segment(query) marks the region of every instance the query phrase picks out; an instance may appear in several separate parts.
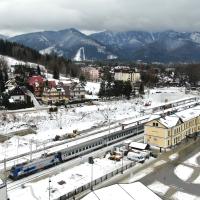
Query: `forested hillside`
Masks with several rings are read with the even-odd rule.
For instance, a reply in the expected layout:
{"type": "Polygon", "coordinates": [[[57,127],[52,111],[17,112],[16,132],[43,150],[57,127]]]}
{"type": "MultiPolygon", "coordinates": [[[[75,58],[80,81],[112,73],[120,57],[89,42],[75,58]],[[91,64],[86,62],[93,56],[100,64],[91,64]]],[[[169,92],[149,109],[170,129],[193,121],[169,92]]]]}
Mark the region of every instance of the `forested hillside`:
{"type": "Polygon", "coordinates": [[[56,54],[46,55],[48,54],[42,55],[37,51],[19,44],[11,42],[4,40],[0,40],[0,54],[3,55],[9,56],[15,58],[19,60],[22,60],[26,62],[31,62],[41,64],[45,66],[49,71],[57,71],[61,73],[75,77],[79,75],[79,67],[71,62],[71,60],[68,60],[62,57],[58,57],[56,54]]]}

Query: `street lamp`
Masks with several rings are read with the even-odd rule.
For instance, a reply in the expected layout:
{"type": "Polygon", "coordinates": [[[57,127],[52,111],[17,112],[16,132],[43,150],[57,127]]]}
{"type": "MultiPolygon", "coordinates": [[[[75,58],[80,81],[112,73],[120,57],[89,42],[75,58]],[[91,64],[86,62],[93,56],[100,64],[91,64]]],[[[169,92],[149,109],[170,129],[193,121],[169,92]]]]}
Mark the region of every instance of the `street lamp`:
{"type": "Polygon", "coordinates": [[[124,155],[124,151],[122,151],[122,167],[121,174],[123,174],[123,161],[124,155]]]}
{"type": "Polygon", "coordinates": [[[50,200],[51,190],[50,186],[51,182],[51,179],[49,177],[49,200],[50,200]]]}
{"type": "Polygon", "coordinates": [[[93,178],[93,166],[94,162],[93,157],[89,157],[88,159],[88,163],[91,164],[91,190],[93,190],[93,184],[92,186],[93,178]]]}

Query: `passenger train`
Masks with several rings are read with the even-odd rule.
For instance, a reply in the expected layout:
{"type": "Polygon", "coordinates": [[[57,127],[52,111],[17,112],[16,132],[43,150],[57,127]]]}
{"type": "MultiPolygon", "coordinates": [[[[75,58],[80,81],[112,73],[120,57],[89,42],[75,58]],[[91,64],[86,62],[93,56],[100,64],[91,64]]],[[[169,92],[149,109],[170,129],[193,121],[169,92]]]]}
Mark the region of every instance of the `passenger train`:
{"type": "Polygon", "coordinates": [[[144,129],[144,124],[139,124],[139,125],[115,132],[93,139],[84,142],[64,149],[55,153],[42,155],[42,157],[29,162],[18,164],[12,167],[9,174],[9,177],[14,180],[17,180],[21,178],[35,173],[40,170],[46,169],[56,165],[74,158],[82,156],[99,149],[123,140],[132,136],[143,133],[144,129]]]}

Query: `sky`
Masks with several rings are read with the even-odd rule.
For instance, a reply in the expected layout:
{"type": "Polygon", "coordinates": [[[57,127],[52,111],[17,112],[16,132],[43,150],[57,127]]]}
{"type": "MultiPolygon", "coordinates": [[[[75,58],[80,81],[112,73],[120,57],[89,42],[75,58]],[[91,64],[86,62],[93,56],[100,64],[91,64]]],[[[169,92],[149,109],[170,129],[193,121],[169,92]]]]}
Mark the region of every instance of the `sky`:
{"type": "Polygon", "coordinates": [[[200,0],[0,0],[0,34],[11,35],[15,35],[23,33],[47,30],[60,30],[68,28],[75,28],[84,32],[87,34],[104,30],[121,31],[134,30],[157,31],[171,30],[182,31],[200,31],[200,0]]]}

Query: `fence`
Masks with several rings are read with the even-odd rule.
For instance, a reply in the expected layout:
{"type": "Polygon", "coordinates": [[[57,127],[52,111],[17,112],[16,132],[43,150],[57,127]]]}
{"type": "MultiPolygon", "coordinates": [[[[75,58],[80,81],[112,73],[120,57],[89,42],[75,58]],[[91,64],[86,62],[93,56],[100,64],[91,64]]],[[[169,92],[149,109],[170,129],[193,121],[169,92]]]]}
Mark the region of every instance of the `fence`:
{"type": "Polygon", "coordinates": [[[109,173],[104,175],[104,176],[98,178],[89,183],[85,183],[87,184],[81,186],[81,187],[74,189],[76,190],[71,191],[64,195],[56,199],[57,200],[64,200],[69,199],[74,197],[78,194],[82,192],[91,188],[91,183],[92,185],[92,187],[101,183],[115,176],[120,173],[122,173],[122,171],[124,171],[134,166],[135,164],[136,163],[133,162],[129,163],[123,166],[123,170],[122,167],[119,168],[109,173]]]}

